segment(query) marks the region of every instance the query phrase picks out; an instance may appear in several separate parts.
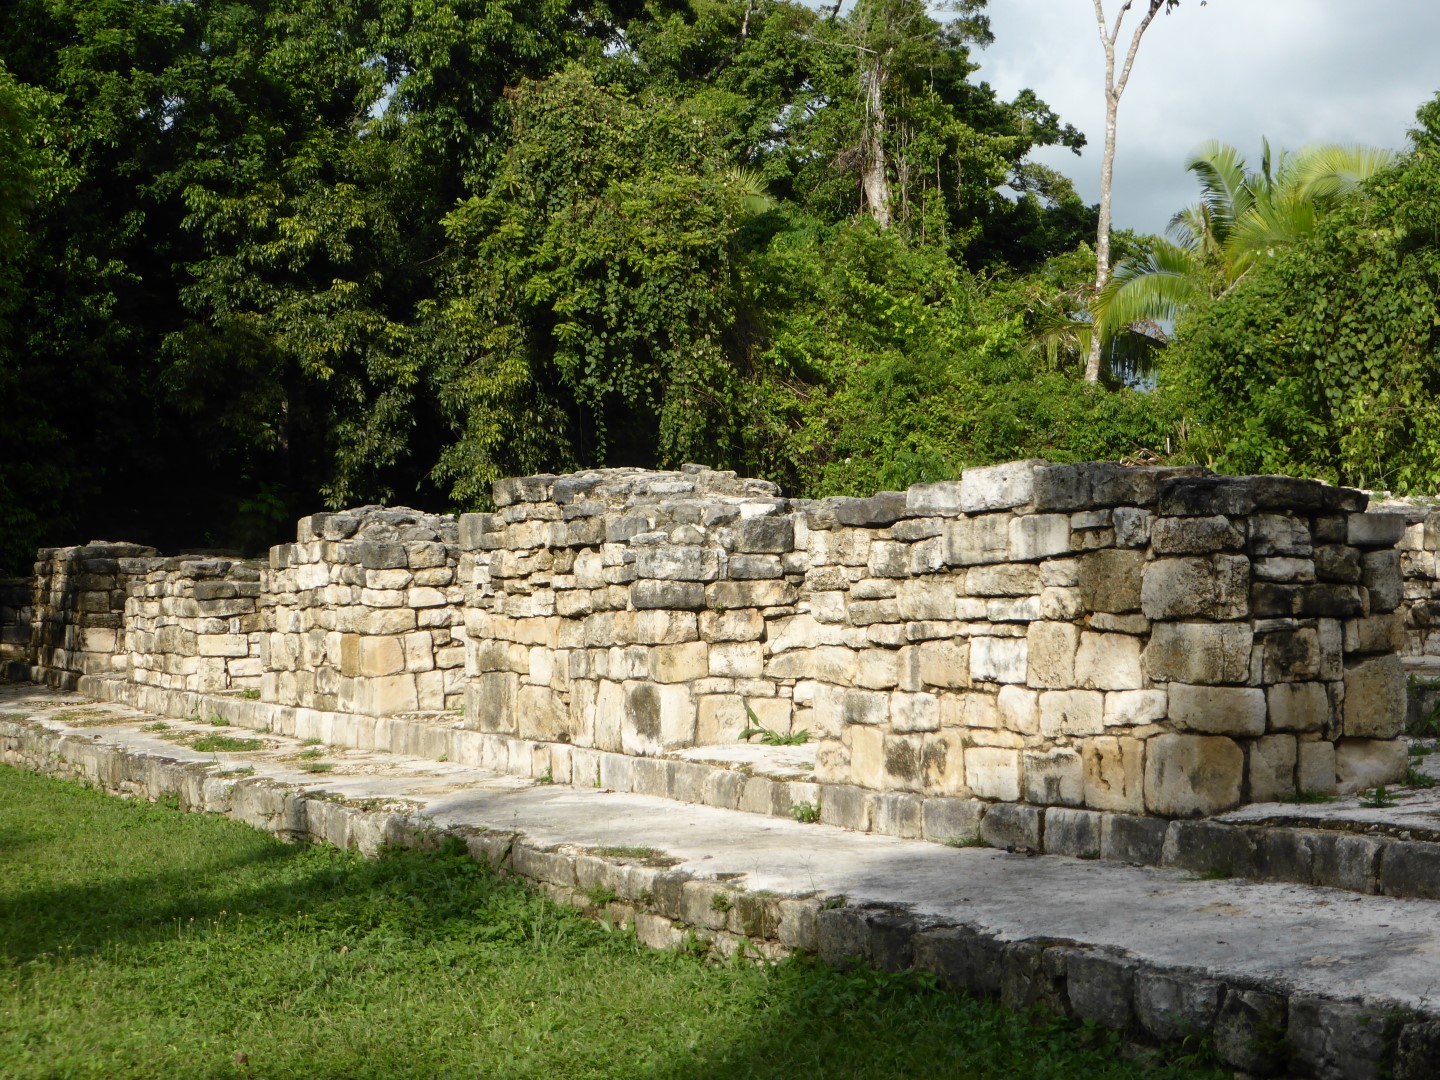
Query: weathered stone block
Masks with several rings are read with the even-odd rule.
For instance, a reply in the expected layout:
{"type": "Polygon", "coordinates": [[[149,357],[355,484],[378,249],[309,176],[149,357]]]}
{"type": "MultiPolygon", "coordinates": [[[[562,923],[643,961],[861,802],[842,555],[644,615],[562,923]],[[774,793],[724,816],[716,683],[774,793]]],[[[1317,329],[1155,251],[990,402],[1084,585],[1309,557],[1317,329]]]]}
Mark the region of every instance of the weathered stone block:
{"type": "Polygon", "coordinates": [[[1007,509],[1024,505],[1030,502],[1034,496],[1035,466],[1045,464],[1037,459],[1028,459],[994,466],[967,469],[962,472],[960,487],[961,508],[968,513],[1007,509]]]}
{"type": "Polygon", "coordinates": [[[632,607],[641,610],[699,610],[705,608],[705,588],[700,582],[663,580],[642,578],[629,585],[629,597],[632,607]]]}
{"type": "Polygon", "coordinates": [[[1273,685],[1266,692],[1269,718],[1268,723],[1270,731],[1309,732],[1322,730],[1330,719],[1330,699],[1323,682],[1293,682],[1273,685]]]}
{"type": "Polygon", "coordinates": [[[1071,622],[1033,622],[1027,630],[1027,651],[1028,669],[1025,681],[1031,686],[1049,688],[1069,688],[1075,685],[1075,662],[1080,636],[1079,628],[1071,622]]]}
{"type": "Polygon", "coordinates": [[[1249,679],[1253,632],[1250,625],[1241,623],[1202,623],[1169,622],[1154,624],[1150,642],[1144,653],[1146,673],[1150,679],[1158,681],[1177,681],[1195,684],[1243,683],[1249,679]]]}
{"type": "Polygon", "coordinates": [[[739,609],[720,611],[702,611],[699,617],[699,630],[702,640],[709,642],[749,641],[759,640],[765,631],[764,619],[758,611],[739,609]]]}
{"type": "Polygon", "coordinates": [[[1027,564],[1005,564],[972,568],[966,575],[964,593],[970,596],[1020,597],[1039,593],[1041,588],[1039,573],[1035,567],[1027,564]]]}
{"type": "Polygon", "coordinates": [[[1338,792],[1351,793],[1384,784],[1393,784],[1404,775],[1408,768],[1407,746],[1404,740],[1396,739],[1374,740],[1370,739],[1344,738],[1335,744],[1335,761],[1338,792]]]}
{"type": "Polygon", "coordinates": [[[1015,517],[1010,526],[1010,559],[1021,562],[1034,561],[1068,553],[1071,549],[1069,516],[1064,514],[1036,514],[1015,517]]]}
{"type": "Polygon", "coordinates": [[[979,826],[986,807],[985,803],[973,799],[931,798],[924,801],[922,820],[925,838],[932,841],[947,842],[963,842],[977,839],[979,835],[979,826]]]}
{"type": "Polygon", "coordinates": [[[1192,476],[1173,479],[1160,483],[1158,497],[1158,513],[1167,516],[1216,516],[1241,517],[1249,515],[1254,507],[1253,489],[1248,479],[1214,476],[1192,476]]]}
{"type": "Polygon", "coordinates": [[[1103,736],[1085,740],[1080,747],[1084,766],[1084,791],[1085,805],[1093,809],[1137,813],[1144,812],[1144,776],[1145,742],[1127,737],[1103,736]]]}
{"type": "Polygon", "coordinates": [[[1382,1009],[1293,993],[1289,1001],[1285,1041],[1291,1060],[1311,1075],[1324,1080],[1376,1080],[1391,1073],[1384,1065],[1387,1052],[1391,1049],[1387,1034],[1390,1018],[1382,1009]]]}
{"type": "Polygon", "coordinates": [[[1021,788],[1020,754],[1018,750],[976,746],[967,748],[964,755],[964,766],[967,785],[972,792],[982,798],[1013,802],[1019,800],[1021,788]]]}
{"type": "Polygon", "coordinates": [[[1269,735],[1250,742],[1246,748],[1246,768],[1248,800],[1252,802],[1268,802],[1292,796],[1296,793],[1297,744],[1294,735],[1269,735]]]}
{"type": "Polygon", "coordinates": [[[958,519],[947,523],[945,534],[946,542],[946,564],[953,566],[968,566],[1006,562],[1009,558],[1009,528],[1012,515],[1005,512],[958,519]]]}
{"type": "Polygon", "coordinates": [[[1262,1076],[1280,1075],[1284,1070],[1285,1051],[1282,1039],[1285,1016],[1285,999],[1279,995],[1264,992],[1228,988],[1223,994],[1212,1032],[1216,1056],[1228,1066],[1262,1076]]]}
{"type": "Polygon", "coordinates": [[[793,550],[795,546],[795,532],[793,520],[787,516],[761,516],[742,519],[735,524],[736,551],[741,553],[782,554],[793,550]]]}
{"type": "Polygon", "coordinates": [[[916,517],[932,516],[941,517],[954,517],[963,512],[962,484],[954,481],[940,481],[913,485],[906,491],[906,508],[909,514],[916,517]]]}
{"type": "Polygon", "coordinates": [[[919,579],[902,580],[897,587],[896,597],[899,616],[907,620],[945,620],[954,619],[956,614],[956,591],[954,581],[946,577],[936,578],[924,577],[919,579]]]}
{"type": "Polygon", "coordinates": [[[1039,695],[1034,691],[1011,684],[1000,687],[995,704],[1001,728],[1015,733],[1029,735],[1038,734],[1040,730],[1039,695]]]}
{"type": "Polygon", "coordinates": [[[1242,522],[1238,524],[1223,516],[1206,517],[1163,517],[1155,519],[1151,527],[1151,541],[1156,555],[1189,555],[1241,550],[1245,546],[1246,538],[1242,522]]]}
{"type": "Polygon", "coordinates": [[[1081,636],[1079,646],[1075,656],[1074,674],[1078,686],[1104,690],[1139,690],[1144,684],[1141,656],[1141,643],[1140,638],[1125,634],[1084,632],[1081,636]]]}
{"type": "Polygon", "coordinates": [[[1127,727],[1140,726],[1158,722],[1168,714],[1168,693],[1164,690],[1152,689],[1147,690],[1116,691],[1105,694],[1103,722],[1106,727],[1127,727]]]}
{"type": "Polygon", "coordinates": [[[1024,797],[1027,802],[1038,805],[1079,807],[1084,803],[1084,771],[1081,756],[1074,750],[1061,747],[1046,751],[1028,750],[1023,752],[1024,797]]]}
{"type": "Polygon", "coordinates": [[[1124,613],[1141,610],[1142,577],[1145,566],[1145,555],[1144,551],[1108,549],[1086,554],[1079,559],[1077,578],[1081,601],[1085,610],[1092,612],[1124,613]]]}
{"type": "Polygon", "coordinates": [[[1163,849],[1169,823],[1162,819],[1122,813],[1101,814],[1101,858],[1141,865],[1158,865],[1162,862],[1163,849]]]}
{"type": "Polygon", "coordinates": [[[1398,543],[1406,531],[1406,515],[1378,512],[1348,514],[1346,518],[1346,544],[1364,548],[1386,548],[1398,543]]]}
{"type": "Polygon", "coordinates": [[[635,570],[641,578],[699,582],[714,582],[720,575],[721,549],[694,545],[658,544],[636,548],[635,570]]]}
{"type": "Polygon", "coordinates": [[[1028,650],[1026,638],[977,637],[971,640],[970,651],[970,671],[972,680],[1005,683],[1025,683],[1027,678],[1028,650]]]}
{"type": "Polygon", "coordinates": [[[922,780],[925,791],[935,795],[954,795],[966,792],[964,764],[963,738],[958,732],[945,731],[927,735],[923,738],[921,753],[922,780]]]}
{"type": "Polygon", "coordinates": [[[1145,565],[1141,590],[1141,609],[1147,618],[1161,620],[1194,618],[1233,619],[1245,618],[1249,610],[1249,559],[1243,556],[1216,555],[1207,557],[1181,557],[1160,559],[1145,565]]]}
{"type": "Polygon", "coordinates": [[[1038,853],[1041,849],[1043,811],[1035,807],[1012,803],[1002,803],[989,808],[980,823],[979,832],[980,839],[989,846],[1012,851],[1029,851],[1038,853]]]}
{"type": "Polygon", "coordinates": [[[1344,682],[1343,731],[1346,736],[1356,738],[1389,739],[1396,737],[1403,730],[1408,703],[1405,672],[1399,656],[1392,655],[1363,659],[1346,665],[1344,682]]]}
{"type": "Polygon", "coordinates": [[[1266,723],[1266,697],[1264,689],[1255,688],[1216,686],[1202,686],[1173,682],[1169,686],[1169,718],[1174,725],[1182,730],[1232,736],[1258,736],[1264,734],[1266,723]]]}
{"type": "Polygon", "coordinates": [[[1297,747],[1297,789],[1301,792],[1324,794],[1334,794],[1337,789],[1337,775],[1334,744],[1327,740],[1314,741],[1299,741],[1297,747]]]}
{"type": "MultiPolygon", "coordinates": [[[[1238,745],[1230,738],[1202,735],[1162,734],[1147,741],[1145,767],[1145,806],[1149,812],[1164,816],[1185,817],[1210,815],[1234,807],[1240,801],[1244,768],[1244,756],[1238,745]]],[[[1172,687],[1172,716],[1174,707],[1174,693],[1172,687]]]]}
{"type": "Polygon", "coordinates": [[[1370,612],[1376,614],[1394,611],[1400,604],[1403,597],[1403,584],[1400,565],[1400,552],[1392,550],[1366,552],[1362,557],[1361,584],[1367,589],[1370,612]]]}
{"type": "Polygon", "coordinates": [[[1160,1041],[1178,1041],[1188,1038],[1203,1038],[1209,1035],[1218,1009],[1222,987],[1217,982],[1186,977],[1175,977],[1156,972],[1138,971],[1135,978],[1135,1009],[1138,1020],[1148,1034],[1160,1041]]]}
{"type": "Polygon", "coordinates": [[[1049,690],[1040,694],[1039,705],[1040,731],[1046,737],[1098,735],[1104,732],[1103,716],[1104,696],[1099,691],[1081,690],[1049,690]]]}

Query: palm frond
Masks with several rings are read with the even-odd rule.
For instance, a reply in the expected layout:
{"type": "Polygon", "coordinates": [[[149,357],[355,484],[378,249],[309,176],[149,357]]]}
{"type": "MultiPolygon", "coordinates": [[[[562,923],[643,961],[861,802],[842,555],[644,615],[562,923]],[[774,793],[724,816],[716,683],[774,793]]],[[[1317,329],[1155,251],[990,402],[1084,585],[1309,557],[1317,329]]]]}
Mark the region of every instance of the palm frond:
{"type": "Polygon", "coordinates": [[[1394,163],[1399,155],[1388,149],[1357,144],[1348,145],[1326,144],[1304,148],[1293,156],[1292,176],[1287,178],[1301,197],[1320,204],[1327,204],[1354,194],[1364,182],[1394,163]]]}
{"type": "Polygon", "coordinates": [[[1172,321],[1191,304],[1204,295],[1205,268],[1202,258],[1194,252],[1162,239],[1143,257],[1127,260],[1117,265],[1109,282],[1092,304],[1096,323],[1105,341],[1132,324],[1145,322],[1164,323],[1172,321]]]}
{"type": "Polygon", "coordinates": [[[1254,200],[1252,181],[1246,170],[1245,160],[1234,147],[1212,140],[1198,149],[1187,164],[1187,170],[1196,174],[1201,187],[1201,204],[1208,209],[1212,233],[1218,242],[1223,243],[1233,222],[1250,208],[1254,200]]]}
{"type": "Polygon", "coordinates": [[[1312,234],[1319,219],[1316,204],[1293,188],[1272,191],[1256,202],[1249,212],[1236,222],[1225,245],[1225,263],[1227,280],[1236,280],[1257,261],[1275,254],[1312,234]]]}

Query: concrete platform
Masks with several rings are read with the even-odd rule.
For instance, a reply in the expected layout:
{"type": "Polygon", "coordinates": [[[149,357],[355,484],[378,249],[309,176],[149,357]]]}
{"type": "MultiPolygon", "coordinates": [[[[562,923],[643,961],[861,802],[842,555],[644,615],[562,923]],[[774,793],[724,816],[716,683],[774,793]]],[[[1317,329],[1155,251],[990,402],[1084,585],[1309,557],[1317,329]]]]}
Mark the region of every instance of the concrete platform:
{"type": "MultiPolygon", "coordinates": [[[[999,995],[1015,1007],[1037,1003],[1154,1039],[1207,1034],[1226,1063],[1255,1075],[1418,1078],[1440,1076],[1440,902],[1372,895],[1307,885],[1212,879],[1183,871],[905,840],[600,788],[537,783],[472,765],[342,747],[201,721],[176,720],[29,685],[0,685],[0,760],[147,798],[173,796],[189,808],[226,813],[275,832],[374,851],[386,844],[426,845],[446,835],[463,836],[472,853],[540,885],[558,899],[634,926],[644,941],[662,947],[695,940],[725,953],[743,949],[768,958],[805,948],[839,964],[859,958],[890,969],[914,967],[935,972],[945,985],[999,995]],[[241,751],[204,749],[216,735],[259,742],[241,751]]],[[[1315,820],[1348,813],[1325,806],[1315,820]]],[[[1221,828],[1252,828],[1244,818],[1221,828]]]]}

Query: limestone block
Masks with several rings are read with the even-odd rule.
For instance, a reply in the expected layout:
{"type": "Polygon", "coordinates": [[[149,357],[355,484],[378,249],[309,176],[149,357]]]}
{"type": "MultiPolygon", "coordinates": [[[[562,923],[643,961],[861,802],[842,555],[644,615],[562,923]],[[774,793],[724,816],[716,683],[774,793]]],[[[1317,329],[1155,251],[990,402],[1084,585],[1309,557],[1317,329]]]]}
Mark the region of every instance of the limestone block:
{"type": "Polygon", "coordinates": [[[569,708],[563,697],[546,687],[531,685],[521,685],[518,689],[516,699],[517,732],[522,738],[550,741],[562,740],[570,735],[569,708]]]}
{"type": "Polygon", "coordinates": [[[585,638],[587,644],[605,645],[616,644],[678,644],[698,639],[698,625],[695,613],[661,610],[620,611],[603,620],[598,615],[586,619],[585,638]],[[592,634],[592,625],[598,629],[592,634]]]}
{"type": "Polygon", "coordinates": [[[1168,693],[1162,689],[1143,689],[1139,690],[1116,691],[1105,694],[1103,722],[1106,727],[1128,727],[1148,725],[1163,720],[1168,712],[1168,693]]]}
{"type": "Polygon", "coordinates": [[[1370,612],[1374,614],[1394,611],[1399,605],[1403,597],[1399,552],[1392,550],[1366,552],[1362,558],[1361,584],[1368,590],[1370,612]]]}
{"type": "Polygon", "coordinates": [[[1028,668],[1026,681],[1031,687],[1067,688],[1075,686],[1075,662],[1080,636],[1079,628],[1071,622],[1032,622],[1026,632],[1028,668]]]}
{"type": "Polygon", "coordinates": [[[1406,643],[1403,615],[1395,614],[1380,614],[1365,618],[1347,620],[1344,624],[1344,653],[1402,653],[1406,643]]]}
{"type": "Polygon", "coordinates": [[[1023,751],[1024,798],[1026,802],[1038,805],[1079,807],[1084,804],[1084,771],[1081,755],[1070,748],[1058,748],[1047,751],[1023,751]]]}
{"type": "Polygon", "coordinates": [[[743,553],[768,554],[782,554],[795,549],[795,522],[788,516],[766,515],[753,517],[743,517],[735,526],[735,551],[743,553]]]}
{"type": "Polygon", "coordinates": [[[849,690],[844,692],[841,698],[841,712],[842,722],[847,728],[854,725],[871,726],[887,724],[889,720],[890,695],[882,692],[861,690],[849,690]]]}
{"type": "Polygon", "coordinates": [[[964,751],[964,766],[967,787],[978,797],[1011,802],[1019,800],[1021,793],[1020,750],[993,747],[971,746],[964,751]]]}
{"type": "Polygon", "coordinates": [[[1322,730],[1330,719],[1330,697],[1323,682],[1291,682],[1273,685],[1266,690],[1269,719],[1269,730],[1279,732],[1313,732],[1322,730]]]}
{"type": "Polygon", "coordinates": [[[1144,680],[1141,657],[1141,642],[1138,637],[1116,633],[1095,633],[1087,631],[1081,634],[1078,649],[1075,655],[1074,672],[1076,683],[1081,687],[1106,690],[1138,690],[1143,686],[1144,680]]]}
{"type": "Polygon", "coordinates": [[[662,580],[641,577],[629,585],[629,603],[637,610],[673,610],[690,611],[702,609],[705,605],[705,592],[703,584],[697,581],[662,580]]]}
{"type": "Polygon", "coordinates": [[[359,639],[359,675],[367,678],[393,675],[405,671],[405,654],[403,638],[396,636],[367,636],[359,639]]]}
{"type": "Polygon", "coordinates": [[[883,791],[886,785],[885,760],[885,734],[879,727],[856,726],[847,728],[843,739],[849,751],[849,774],[851,782],[864,787],[883,791]]]}
{"type": "Polygon", "coordinates": [[[810,663],[810,675],[817,679],[842,686],[849,686],[854,684],[859,668],[858,654],[855,650],[837,646],[822,646],[805,653],[798,654],[802,659],[808,656],[810,663]]]}
{"type": "Polygon", "coordinates": [[[1334,794],[1337,789],[1337,778],[1335,745],[1327,740],[1313,741],[1300,741],[1297,746],[1297,786],[1299,791],[1321,794],[1334,794]]]}
{"type": "Polygon", "coordinates": [[[1036,514],[1015,517],[1010,524],[1010,559],[1020,562],[1035,561],[1065,554],[1071,551],[1069,517],[1064,514],[1036,514]]]}
{"type": "Polygon", "coordinates": [[[908,513],[917,517],[931,516],[944,517],[957,517],[962,511],[961,484],[953,481],[941,481],[913,485],[906,491],[906,508],[908,513]]]}
{"type": "Polygon", "coordinates": [[[401,634],[417,627],[417,617],[415,609],[397,607],[388,609],[369,610],[359,619],[355,629],[360,632],[370,635],[390,635],[401,634]]]}
{"type": "Polygon", "coordinates": [[[1297,745],[1294,735],[1270,735],[1251,741],[1246,748],[1246,764],[1248,800],[1252,802],[1273,801],[1294,795],[1296,790],[1297,745]]]}
{"type": "Polygon", "coordinates": [[[1116,546],[1124,548],[1143,548],[1149,543],[1154,517],[1151,512],[1135,507],[1123,506],[1114,508],[1112,516],[1116,546]]]}
{"type": "Polygon", "coordinates": [[[1079,559],[1077,578],[1082,603],[1086,611],[1122,613],[1140,610],[1142,576],[1145,566],[1145,553],[1141,550],[1105,549],[1088,553],[1079,559]]]}
{"type": "MultiPolygon", "coordinates": [[[[249,654],[249,641],[243,634],[199,634],[196,639],[197,653],[203,657],[243,657],[249,654]]],[[[86,630],[86,651],[114,651],[115,630],[86,630]],[[108,639],[109,646],[105,647],[108,639]]]]}
{"type": "Polygon", "coordinates": [[[760,642],[731,642],[709,645],[709,674],[713,676],[737,678],[761,678],[764,669],[763,648],[760,642]]]}
{"type": "Polygon", "coordinates": [[[1348,545],[1334,544],[1322,544],[1315,547],[1315,565],[1317,578],[1321,581],[1349,584],[1356,584],[1360,582],[1362,574],[1359,550],[1348,545]]]}
{"type": "Polygon", "coordinates": [[[360,602],[363,606],[371,608],[395,608],[406,606],[407,595],[405,590],[381,590],[365,588],[360,591],[360,602]]]}
{"type": "Polygon", "coordinates": [[[891,689],[897,686],[899,681],[899,655],[895,650],[870,648],[862,650],[858,653],[856,670],[853,679],[855,685],[869,689],[891,689]]]}
{"type": "Polygon", "coordinates": [[[1344,678],[1343,729],[1345,736],[1353,738],[1391,739],[1399,735],[1404,726],[1408,703],[1405,671],[1398,656],[1391,655],[1363,659],[1346,665],[1344,678]]]}
{"type": "Polygon", "coordinates": [[[702,641],[672,645],[658,646],[647,650],[648,669],[649,677],[659,683],[671,683],[688,682],[702,678],[709,674],[710,646],[702,641]]]}
{"type": "Polygon", "coordinates": [[[1080,590],[1074,587],[1059,587],[1045,586],[1039,595],[1039,618],[1054,621],[1068,621],[1080,618],[1084,612],[1080,590]]]}
{"type": "Polygon", "coordinates": [[[1168,622],[1154,624],[1150,642],[1144,653],[1145,670],[1149,679],[1156,681],[1178,681],[1196,684],[1245,683],[1249,678],[1253,632],[1250,625],[1241,623],[1203,623],[1168,622]]]}
{"type": "Polygon", "coordinates": [[[1091,690],[1050,690],[1039,694],[1039,711],[1040,733],[1046,737],[1097,735],[1104,732],[1103,718],[1104,694],[1091,690]]]}
{"type": "Polygon", "coordinates": [[[718,548],[696,545],[661,543],[636,548],[635,570],[640,577],[667,580],[714,582],[720,575],[721,557],[723,553],[718,548]]]}
{"type": "MultiPolygon", "coordinates": [[[[624,684],[609,680],[602,680],[597,685],[592,720],[589,725],[593,731],[593,745],[597,750],[620,752],[623,745],[622,730],[624,726],[626,694],[624,684]]],[[[582,714],[582,723],[590,718],[582,714]]],[[[572,723],[575,711],[572,707],[572,723]]]]}
{"type": "Polygon", "coordinates": [[[1407,743],[1401,739],[1364,739],[1344,738],[1335,743],[1335,763],[1338,792],[1351,793],[1384,784],[1392,784],[1404,776],[1409,766],[1407,743]]]}
{"type": "Polygon", "coordinates": [[[706,608],[714,610],[774,607],[793,604],[797,597],[796,588],[787,582],[778,580],[758,581],[719,581],[706,587],[706,608]]]}
{"type": "Polygon", "coordinates": [[[967,513],[1006,509],[1023,505],[1032,501],[1034,490],[1034,468],[1044,463],[1037,459],[1029,459],[992,466],[968,469],[962,472],[960,487],[961,508],[967,513]]]}
{"type": "Polygon", "coordinates": [[[898,584],[896,597],[899,616],[906,620],[947,620],[956,618],[956,593],[955,582],[948,577],[927,577],[903,580],[898,584]]]}
{"type": "Polygon", "coordinates": [[[1201,686],[1172,682],[1169,686],[1169,719],[1178,729],[1213,734],[1244,736],[1258,736],[1264,734],[1266,719],[1266,692],[1259,688],[1216,686],[1201,686]]]}
{"type": "Polygon", "coordinates": [[[1027,564],[1002,564],[998,565],[971,568],[966,575],[964,591],[967,595],[977,597],[1021,597],[1039,593],[1041,585],[1037,568],[1027,564]]]}
{"type": "Polygon", "coordinates": [[[985,618],[992,623],[1030,623],[1042,617],[1042,607],[1040,597],[1035,595],[987,600],[985,618]]]}
{"type": "MultiPolygon", "coordinates": [[[[1150,813],[1173,817],[1205,816],[1232,808],[1240,802],[1244,772],[1244,754],[1234,740],[1221,736],[1178,734],[1162,734],[1147,740],[1145,760],[1145,806],[1150,813]]],[[[1174,710],[1174,690],[1172,686],[1172,717],[1174,710]]]]}
{"type": "Polygon", "coordinates": [[[693,745],[696,731],[697,710],[687,687],[682,685],[657,685],[646,682],[627,682],[624,686],[624,715],[621,736],[622,747],[626,753],[645,755],[659,754],[663,748],[693,745]]]}
{"type": "Polygon", "coordinates": [[[1015,685],[1006,685],[1001,687],[995,701],[1000,724],[1005,729],[1019,734],[1032,735],[1040,732],[1039,694],[1015,685]]]}
{"type": "Polygon", "coordinates": [[[744,702],[754,714],[753,720],[748,713],[745,713],[747,721],[757,720],[760,726],[776,732],[787,733],[791,731],[795,712],[792,699],[776,696],[774,697],[750,697],[744,702]]]}
{"type": "Polygon", "coordinates": [[[1344,650],[1344,640],[1343,625],[1339,619],[1321,618],[1316,620],[1316,630],[1320,653],[1319,678],[1324,681],[1337,681],[1343,678],[1344,650]]]}
{"type": "Polygon", "coordinates": [[[906,511],[906,493],[886,491],[864,498],[833,498],[828,500],[840,525],[871,527],[882,527],[890,525],[904,516],[906,511]]]}
{"type": "Polygon", "coordinates": [[[890,711],[891,725],[894,731],[901,733],[928,732],[938,731],[940,727],[940,712],[938,699],[934,694],[897,691],[891,695],[890,711]]]}
{"type": "Polygon", "coordinates": [[[1316,567],[1313,559],[1288,557],[1266,557],[1253,560],[1253,570],[1256,580],[1279,583],[1309,583],[1316,580],[1316,567]]]}
{"type": "Polygon", "coordinates": [[[1364,548],[1387,548],[1399,542],[1406,530],[1406,518],[1404,514],[1393,514],[1380,512],[1350,513],[1346,519],[1346,544],[1364,548]]]}
{"type": "Polygon", "coordinates": [[[1164,517],[1154,520],[1151,531],[1151,542],[1156,555],[1185,555],[1242,550],[1246,541],[1243,522],[1238,524],[1225,516],[1203,517],[1164,517]]]}
{"type": "Polygon", "coordinates": [[[1182,557],[1158,559],[1144,567],[1141,591],[1141,610],[1149,619],[1168,620],[1191,618],[1237,619],[1246,617],[1249,611],[1249,559],[1243,556],[1216,555],[1207,557],[1182,557]]]}
{"type": "Polygon", "coordinates": [[[1079,558],[1066,558],[1046,560],[1040,564],[1039,569],[1043,586],[1047,588],[1078,588],[1080,576],[1081,563],[1079,558]]]}
{"type": "Polygon", "coordinates": [[[1268,684],[1284,682],[1313,680],[1320,676],[1322,657],[1317,629],[1302,627],[1294,630],[1286,630],[1260,635],[1257,640],[1262,656],[1262,682],[1268,684]]]}
{"type": "Polygon", "coordinates": [[[946,567],[947,546],[942,534],[910,544],[907,563],[907,573],[913,576],[919,576],[937,573],[946,567]]]}
{"type": "Polygon", "coordinates": [[[362,711],[373,716],[387,716],[416,711],[419,707],[416,678],[413,674],[405,673],[367,679],[362,684],[362,711]]]}
{"type": "Polygon", "coordinates": [[[879,540],[872,542],[866,571],[873,577],[894,579],[906,577],[909,573],[909,545],[890,541],[879,540]]]}
{"type": "Polygon", "coordinates": [[[742,700],[730,695],[704,695],[697,700],[697,729],[696,740],[698,745],[734,744],[749,724],[742,700]]]}
{"type": "Polygon", "coordinates": [[[1251,551],[1255,556],[1293,556],[1309,558],[1313,553],[1312,537],[1307,521],[1288,514],[1257,514],[1250,519],[1251,551]]]}
{"type": "Polygon", "coordinates": [[[1103,736],[1086,740],[1079,745],[1084,768],[1084,801],[1086,806],[1098,810],[1138,813],[1144,812],[1144,779],[1145,743],[1137,738],[1103,736]]]}
{"type": "Polygon", "coordinates": [[[415,673],[433,670],[435,666],[434,649],[434,640],[429,632],[422,631],[406,635],[402,638],[405,660],[404,670],[415,673]]]}
{"type": "Polygon", "coordinates": [[[968,642],[950,638],[949,641],[926,641],[916,647],[916,654],[919,659],[919,672],[922,683],[934,687],[959,688],[971,686],[971,646],[968,642]]]}
{"type": "Polygon", "coordinates": [[[919,735],[887,734],[884,739],[885,773],[884,789],[890,790],[919,791],[923,787],[922,756],[923,738],[919,735]]]}
{"type": "Polygon", "coordinates": [[[1009,558],[1009,527],[1012,516],[1006,512],[959,519],[947,523],[945,535],[946,541],[946,564],[953,566],[970,566],[1006,562],[1009,558]]]}
{"type": "Polygon", "coordinates": [[[978,637],[971,640],[970,648],[970,672],[972,680],[1005,683],[1026,683],[1028,655],[1026,638],[978,637]]]}

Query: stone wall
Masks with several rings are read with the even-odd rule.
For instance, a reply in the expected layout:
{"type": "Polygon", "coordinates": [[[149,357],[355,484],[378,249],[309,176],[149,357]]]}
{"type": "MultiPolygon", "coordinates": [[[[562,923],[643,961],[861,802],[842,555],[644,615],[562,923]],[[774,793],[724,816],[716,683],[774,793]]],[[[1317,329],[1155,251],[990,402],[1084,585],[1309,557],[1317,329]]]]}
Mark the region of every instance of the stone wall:
{"type": "Polygon", "coordinates": [[[1282,477],[1219,478],[1198,470],[1020,462],[966,472],[962,480],[858,499],[785,501],[773,486],[695,467],[673,474],[625,470],[507,480],[495,486],[496,513],[461,518],[470,672],[465,724],[482,730],[642,755],[737,739],[748,725],[784,735],[802,728],[818,741],[816,778],[828,786],[1182,816],[1308,791],[1363,787],[1404,773],[1405,679],[1395,652],[1402,519],[1364,512],[1365,494],[1282,477]]]}
{"type": "Polygon", "coordinates": [[[261,681],[261,625],[260,604],[262,564],[229,558],[182,556],[172,559],[150,559],[148,573],[131,577],[124,606],[124,646],[130,660],[130,678],[141,684],[204,692],[259,689],[261,681]]]}
{"type": "Polygon", "coordinates": [[[80,675],[126,673],[130,666],[124,627],[125,600],[132,580],[147,573],[156,549],[136,544],[95,542],[82,546],[42,549],[38,552],[32,590],[31,629],[29,653],[32,680],[71,689],[80,675]]]}
{"type": "Polygon", "coordinates": [[[460,708],[464,691],[465,637],[461,588],[457,581],[458,527],[454,519],[405,509],[370,506],[339,513],[314,515],[300,520],[295,543],[274,547],[262,584],[262,698],[267,701],[325,710],[340,710],[376,716],[460,708]]]}
{"type": "Polygon", "coordinates": [[[1402,616],[1402,640],[1398,643],[1401,653],[1410,658],[1431,658],[1440,664],[1440,554],[1440,506],[1435,499],[1413,500],[1387,500],[1375,504],[1373,509],[1402,516],[1407,527],[1397,545],[1403,581],[1402,616]]]}
{"type": "Polygon", "coordinates": [[[31,635],[33,584],[32,578],[0,578],[0,674],[12,671],[25,673],[20,677],[27,678],[31,663],[31,635]]]}

